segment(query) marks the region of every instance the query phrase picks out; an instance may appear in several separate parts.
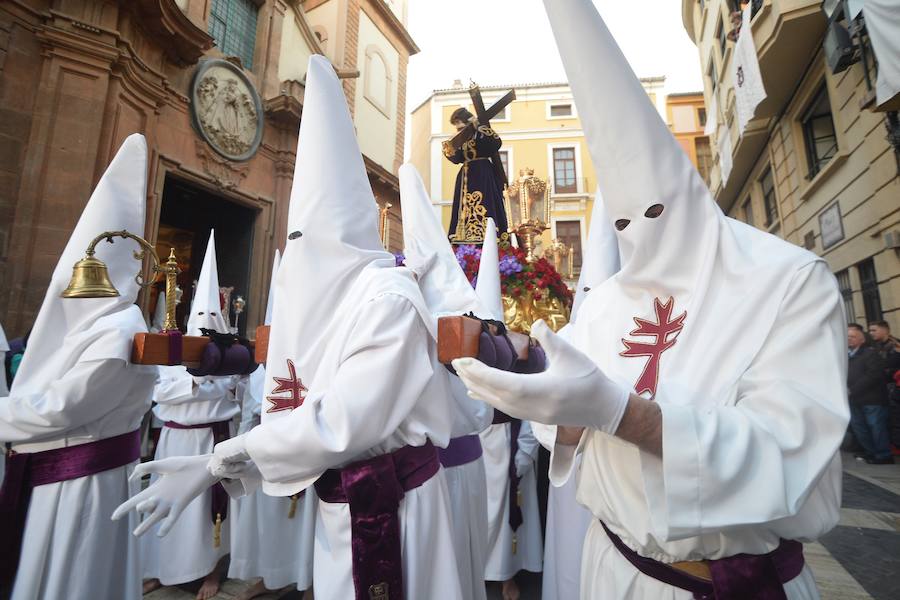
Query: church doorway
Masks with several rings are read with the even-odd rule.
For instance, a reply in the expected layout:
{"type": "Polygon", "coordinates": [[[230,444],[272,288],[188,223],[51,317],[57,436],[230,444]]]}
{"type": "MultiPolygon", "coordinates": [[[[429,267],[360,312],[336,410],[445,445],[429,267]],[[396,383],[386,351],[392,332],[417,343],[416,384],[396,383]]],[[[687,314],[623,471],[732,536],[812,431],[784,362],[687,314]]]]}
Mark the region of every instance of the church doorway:
{"type": "MultiPolygon", "coordinates": [[[[229,200],[208,190],[167,174],[165,180],[160,213],[156,248],[163,262],[168,255],[170,248],[174,248],[181,270],[178,280],[183,295],[177,311],[177,322],[184,329],[189,311],[195,283],[199,276],[211,229],[215,229],[219,284],[222,290],[223,314],[228,315],[229,325],[238,327],[238,334],[246,336],[246,311],[236,318],[234,302],[239,296],[248,299],[254,228],[257,211],[229,200]]],[[[150,306],[155,306],[157,290],[153,290],[150,306]]]]}

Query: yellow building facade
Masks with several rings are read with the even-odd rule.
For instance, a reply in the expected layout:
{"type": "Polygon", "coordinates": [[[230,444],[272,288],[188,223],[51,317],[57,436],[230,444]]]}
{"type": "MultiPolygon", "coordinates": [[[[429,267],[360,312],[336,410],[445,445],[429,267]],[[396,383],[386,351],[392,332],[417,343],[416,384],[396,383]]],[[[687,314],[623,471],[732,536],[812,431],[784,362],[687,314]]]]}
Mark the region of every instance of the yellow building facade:
{"type": "Polygon", "coordinates": [[[704,73],[704,92],[707,106],[718,105],[718,110],[707,118],[716,119],[710,187],[715,199],[726,214],[822,255],[836,276],[843,296],[847,320],[862,323],[886,319],[897,333],[900,328],[900,152],[885,138],[888,131],[900,140],[895,113],[875,112],[873,84],[876,76],[872,49],[865,35],[853,42],[849,63],[835,68],[835,53],[827,51],[826,39],[835,28],[852,29],[863,23],[847,19],[839,5],[829,21],[820,0],[753,0],[750,25],[766,96],[743,132],[738,131],[735,105],[734,46],[728,35],[732,28],[730,14],[744,4],[729,0],[682,0],[683,25],[698,48],[704,73]],[[719,148],[725,127],[730,133],[731,151],[726,158],[719,148]],[[732,167],[727,177],[723,177],[722,165],[729,156],[732,167]]]}
{"type": "Polygon", "coordinates": [[[712,165],[712,156],[709,137],[704,133],[706,122],[706,106],[702,92],[670,93],[666,99],[666,119],[674,136],[704,179],[708,183],[712,165]]]}
{"type": "MultiPolygon", "coordinates": [[[[573,260],[576,275],[580,268],[583,247],[587,239],[597,180],[570,87],[565,82],[508,86],[481,86],[485,106],[490,106],[512,88],[516,91],[516,99],[490,124],[503,140],[501,155],[510,182],[526,169],[533,169],[534,175],[548,183],[551,213],[550,228],[542,237],[539,251],[544,251],[554,239],[576,249],[573,260]]],[[[458,107],[466,107],[474,113],[467,87],[457,81],[453,87],[436,91],[412,111],[410,120],[411,134],[410,160],[421,174],[436,210],[440,214],[445,230],[449,227],[456,176],[460,167],[443,158],[441,143],[456,133],[448,119],[458,107]]],[[[666,118],[667,108],[663,77],[642,78],[642,83],[661,116],[666,118]]]]}

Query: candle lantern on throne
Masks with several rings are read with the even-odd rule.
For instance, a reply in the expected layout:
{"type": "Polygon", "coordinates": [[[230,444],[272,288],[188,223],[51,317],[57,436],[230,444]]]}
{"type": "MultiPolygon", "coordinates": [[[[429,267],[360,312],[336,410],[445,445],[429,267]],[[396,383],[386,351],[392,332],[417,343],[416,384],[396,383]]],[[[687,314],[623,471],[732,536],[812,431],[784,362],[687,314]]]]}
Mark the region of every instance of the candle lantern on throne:
{"type": "Polygon", "coordinates": [[[508,217],[510,232],[515,233],[520,246],[524,248],[528,262],[533,262],[535,258],[535,238],[548,228],[547,224],[550,219],[550,209],[547,182],[534,175],[534,169],[527,168],[519,170],[519,177],[509,184],[504,193],[504,202],[508,217]]]}
{"type": "Polygon", "coordinates": [[[504,294],[504,319],[512,330],[528,333],[535,320],[542,319],[554,330],[559,330],[569,319],[570,294],[561,280],[564,253],[550,245],[545,257],[538,256],[537,250],[541,234],[548,229],[550,217],[549,187],[546,181],[534,175],[534,169],[526,168],[519,171],[519,176],[504,190],[504,202],[509,221],[509,232],[515,235],[526,263],[518,273],[506,281],[506,287],[509,293],[504,294]]]}

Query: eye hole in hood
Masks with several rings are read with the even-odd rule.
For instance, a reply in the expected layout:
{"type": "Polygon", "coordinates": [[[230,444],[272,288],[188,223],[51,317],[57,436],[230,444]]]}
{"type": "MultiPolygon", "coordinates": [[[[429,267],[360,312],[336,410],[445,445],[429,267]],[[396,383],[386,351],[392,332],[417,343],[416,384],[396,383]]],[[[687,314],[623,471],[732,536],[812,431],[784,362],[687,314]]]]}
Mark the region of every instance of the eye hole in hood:
{"type": "Polygon", "coordinates": [[[630,224],[630,220],[628,219],[619,219],[615,221],[615,227],[618,231],[622,231],[623,230],[630,224]]]}
{"type": "Polygon", "coordinates": [[[654,204],[645,211],[644,216],[647,218],[656,218],[662,214],[664,210],[664,205],[660,204],[654,204]]]}

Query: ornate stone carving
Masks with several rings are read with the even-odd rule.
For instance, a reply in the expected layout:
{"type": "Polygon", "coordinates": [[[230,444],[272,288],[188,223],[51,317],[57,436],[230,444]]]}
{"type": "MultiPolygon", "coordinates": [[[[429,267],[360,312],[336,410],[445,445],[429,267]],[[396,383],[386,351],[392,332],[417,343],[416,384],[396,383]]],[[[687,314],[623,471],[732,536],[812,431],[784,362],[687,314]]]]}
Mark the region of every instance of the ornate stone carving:
{"type": "Polygon", "coordinates": [[[260,97],[251,82],[241,70],[228,61],[215,59],[202,62],[195,73],[191,88],[191,112],[193,124],[205,141],[217,152],[229,160],[242,161],[250,159],[258,149],[263,134],[263,115],[260,97]]]}
{"type": "Polygon", "coordinates": [[[201,161],[203,171],[212,181],[217,187],[223,190],[227,190],[239,187],[243,179],[247,176],[249,167],[246,165],[237,165],[219,156],[215,153],[210,151],[206,144],[199,140],[195,140],[196,152],[201,161]]]}

